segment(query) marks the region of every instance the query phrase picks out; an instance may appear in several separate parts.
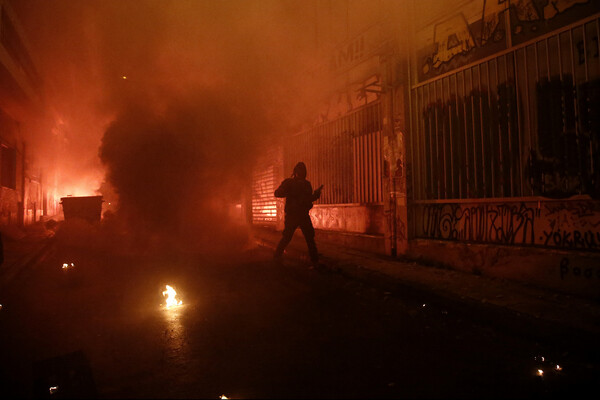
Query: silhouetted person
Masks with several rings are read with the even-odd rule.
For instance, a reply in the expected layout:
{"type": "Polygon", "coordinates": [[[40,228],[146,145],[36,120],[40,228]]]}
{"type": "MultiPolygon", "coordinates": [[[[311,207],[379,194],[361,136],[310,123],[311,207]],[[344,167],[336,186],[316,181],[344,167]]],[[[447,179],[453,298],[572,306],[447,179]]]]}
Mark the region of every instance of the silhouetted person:
{"type": "Polygon", "coordinates": [[[284,250],[291,240],[296,229],[300,227],[306,241],[311,261],[314,265],[318,265],[318,253],[314,239],[315,233],[309,214],[309,210],[313,207],[312,203],[320,197],[323,185],[313,192],[311,184],[306,178],[307,172],[306,166],[303,162],[299,162],[294,168],[292,177],[284,180],[275,192],[275,196],[281,198],[286,198],[285,211],[285,225],[282,237],[276,249],[274,256],[276,260],[280,260],[284,250]]]}

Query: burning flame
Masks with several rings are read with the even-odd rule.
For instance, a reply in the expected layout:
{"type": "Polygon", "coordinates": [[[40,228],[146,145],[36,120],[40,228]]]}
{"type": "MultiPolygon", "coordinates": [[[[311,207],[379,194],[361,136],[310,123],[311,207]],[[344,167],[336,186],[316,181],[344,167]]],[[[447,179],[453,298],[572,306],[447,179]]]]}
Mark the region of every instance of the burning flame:
{"type": "Polygon", "coordinates": [[[65,270],[69,269],[70,268],[75,268],[74,263],[63,263],[62,265],[62,269],[65,270]]]}
{"type": "Polygon", "coordinates": [[[178,294],[177,293],[174,288],[168,285],[166,285],[166,290],[162,292],[163,296],[167,296],[166,301],[166,307],[168,308],[174,306],[178,306],[182,304],[181,300],[177,301],[174,297],[178,294]]]}
{"type": "Polygon", "coordinates": [[[50,395],[52,395],[58,391],[58,386],[51,386],[50,388],[49,386],[49,391],[50,395]]]}
{"type": "Polygon", "coordinates": [[[537,371],[537,375],[541,377],[543,376],[544,372],[543,370],[539,369],[537,371]]]}
{"type": "Polygon", "coordinates": [[[562,370],[562,366],[561,368],[560,365],[557,364],[555,368],[557,372],[558,371],[561,371],[562,370]]]}
{"type": "Polygon", "coordinates": [[[228,397],[223,394],[223,395],[220,396],[220,399],[228,399],[228,397]]]}

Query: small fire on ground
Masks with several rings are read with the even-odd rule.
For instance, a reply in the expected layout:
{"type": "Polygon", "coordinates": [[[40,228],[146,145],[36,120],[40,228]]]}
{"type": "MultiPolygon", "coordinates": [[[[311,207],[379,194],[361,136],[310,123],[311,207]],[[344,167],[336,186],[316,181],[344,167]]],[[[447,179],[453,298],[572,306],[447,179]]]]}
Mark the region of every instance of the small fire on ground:
{"type": "Polygon", "coordinates": [[[168,308],[175,306],[177,306],[182,305],[182,301],[176,299],[177,293],[175,289],[169,285],[166,285],[166,290],[162,292],[163,296],[167,297],[166,298],[166,302],[165,307],[168,308]]]}
{"type": "Polygon", "coordinates": [[[65,270],[73,269],[75,267],[74,263],[63,263],[62,265],[62,269],[65,270]]]}

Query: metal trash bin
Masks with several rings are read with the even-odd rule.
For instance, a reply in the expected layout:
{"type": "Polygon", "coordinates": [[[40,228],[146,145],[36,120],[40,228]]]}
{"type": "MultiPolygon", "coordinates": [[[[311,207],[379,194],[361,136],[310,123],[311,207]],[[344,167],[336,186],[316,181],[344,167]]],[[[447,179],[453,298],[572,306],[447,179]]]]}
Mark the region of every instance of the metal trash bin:
{"type": "Polygon", "coordinates": [[[65,220],[75,219],[76,218],[83,219],[92,223],[100,221],[102,209],[103,196],[76,196],[78,197],[69,196],[61,198],[61,203],[65,220]]]}

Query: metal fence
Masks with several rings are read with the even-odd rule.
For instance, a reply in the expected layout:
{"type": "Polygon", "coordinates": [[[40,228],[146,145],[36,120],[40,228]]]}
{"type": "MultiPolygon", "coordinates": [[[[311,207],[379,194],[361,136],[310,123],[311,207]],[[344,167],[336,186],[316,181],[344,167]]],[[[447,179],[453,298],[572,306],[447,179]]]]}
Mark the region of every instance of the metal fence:
{"type": "Polygon", "coordinates": [[[415,201],[424,200],[523,197],[533,196],[565,197],[577,194],[587,194],[597,197],[600,193],[600,97],[599,20],[596,16],[575,24],[426,82],[413,86],[411,94],[411,127],[412,196],[415,201]]]}
{"type": "Polygon", "coordinates": [[[340,118],[286,139],[284,146],[284,171],[291,174],[294,165],[301,160],[307,165],[309,179],[315,188],[322,184],[325,186],[318,204],[377,203],[382,201],[381,110],[381,105],[378,101],[351,112],[340,118]]]}

